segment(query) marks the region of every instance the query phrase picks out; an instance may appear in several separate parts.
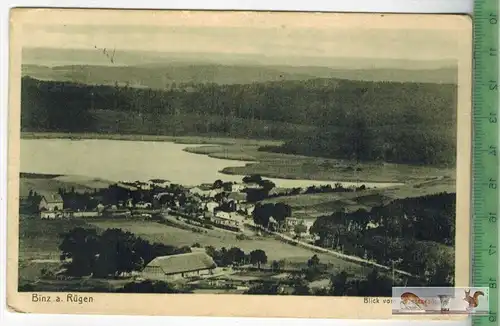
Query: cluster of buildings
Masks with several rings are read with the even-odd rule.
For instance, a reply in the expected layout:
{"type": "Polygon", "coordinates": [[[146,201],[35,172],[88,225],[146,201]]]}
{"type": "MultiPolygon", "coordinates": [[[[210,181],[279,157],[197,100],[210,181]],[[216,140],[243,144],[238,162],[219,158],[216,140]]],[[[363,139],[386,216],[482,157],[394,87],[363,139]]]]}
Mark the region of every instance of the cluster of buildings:
{"type": "MultiPolygon", "coordinates": [[[[142,201],[134,202],[131,198],[106,206],[99,202],[93,210],[76,211],[65,208],[63,198],[58,193],[42,193],[38,206],[41,219],[48,219],[82,217],[97,217],[105,215],[111,217],[131,217],[150,218],[154,210],[169,208],[202,223],[210,222],[213,226],[239,232],[243,231],[245,223],[253,224],[252,215],[256,204],[247,202],[247,194],[244,189],[251,188],[257,189],[261,185],[250,183],[225,183],[203,184],[189,188],[182,188],[182,195],[186,200],[180,201],[177,194],[177,198],[163,205],[159,204],[161,197],[165,195],[172,197],[169,181],[161,179],[153,179],[146,182],[137,181],[131,182],[126,181],[118,182],[118,186],[131,192],[136,191],[154,191],[151,197],[153,202],[142,201]]],[[[284,222],[279,225],[279,230],[294,235],[305,236],[314,222],[287,216],[284,222]],[[303,234],[295,234],[296,227],[299,223],[306,227],[301,229],[303,234]]],[[[271,223],[275,220],[271,217],[271,223]]]]}

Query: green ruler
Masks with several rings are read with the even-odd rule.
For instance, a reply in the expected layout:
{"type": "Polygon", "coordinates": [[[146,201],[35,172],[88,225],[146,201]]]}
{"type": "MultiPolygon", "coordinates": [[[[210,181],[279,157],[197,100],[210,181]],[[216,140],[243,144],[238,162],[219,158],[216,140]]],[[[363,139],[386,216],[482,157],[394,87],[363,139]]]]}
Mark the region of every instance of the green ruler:
{"type": "Polygon", "coordinates": [[[499,0],[475,0],[473,20],[474,30],[473,99],[473,176],[472,203],[473,215],[472,230],[473,234],[472,249],[473,260],[472,273],[472,287],[489,287],[490,309],[490,315],[485,317],[473,316],[472,320],[473,326],[495,326],[499,325],[498,319],[499,251],[498,237],[500,184],[499,183],[499,161],[498,157],[499,141],[498,125],[500,120],[499,111],[499,72],[498,68],[499,54],[498,42],[500,25],[499,8],[499,0]]]}

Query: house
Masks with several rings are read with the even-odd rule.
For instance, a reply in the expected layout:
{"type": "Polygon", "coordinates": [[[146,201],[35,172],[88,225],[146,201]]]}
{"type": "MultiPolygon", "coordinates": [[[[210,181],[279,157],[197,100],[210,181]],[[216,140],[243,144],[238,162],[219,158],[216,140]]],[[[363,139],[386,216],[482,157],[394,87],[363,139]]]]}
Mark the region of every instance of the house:
{"type": "Polygon", "coordinates": [[[302,224],[306,226],[307,228],[307,232],[308,234],[311,228],[314,224],[315,220],[302,220],[302,224]]]}
{"type": "Polygon", "coordinates": [[[42,197],[38,206],[38,207],[40,211],[44,210],[49,211],[58,211],[63,209],[63,200],[61,196],[58,194],[55,193],[51,194],[46,194],[42,195],[42,197]]]}
{"type": "Polygon", "coordinates": [[[63,211],[52,210],[52,211],[47,210],[43,210],[41,211],[40,212],[40,218],[43,219],[59,219],[64,217],[63,215],[63,211]]]}
{"type": "Polygon", "coordinates": [[[234,183],[232,184],[231,185],[231,192],[240,192],[245,189],[245,185],[243,184],[234,183]]]}
{"type": "Polygon", "coordinates": [[[151,190],[151,184],[146,182],[137,181],[136,180],[135,185],[138,189],[145,190],[151,190]]]}
{"type": "Polygon", "coordinates": [[[244,203],[239,205],[239,209],[244,212],[249,216],[251,216],[252,215],[254,210],[255,210],[255,205],[250,203],[244,203]]]}
{"type": "Polygon", "coordinates": [[[213,189],[209,191],[208,192],[208,197],[210,198],[214,198],[219,194],[225,191],[221,188],[217,189],[213,189]]]}
{"type": "Polygon", "coordinates": [[[215,215],[210,218],[211,222],[215,225],[222,228],[226,228],[235,231],[241,231],[243,227],[243,225],[241,221],[235,220],[233,219],[215,215]]]}
{"type": "Polygon", "coordinates": [[[215,208],[219,207],[219,203],[218,203],[214,201],[210,201],[202,204],[202,208],[207,210],[209,212],[213,213],[215,208]]]}
{"type": "Polygon", "coordinates": [[[164,188],[168,188],[171,184],[172,183],[168,180],[160,179],[153,179],[149,180],[150,187],[164,188]]]}
{"type": "Polygon", "coordinates": [[[290,217],[286,217],[285,220],[285,225],[287,228],[291,228],[295,227],[295,226],[300,224],[303,221],[296,218],[290,217]]]}
{"type": "Polygon", "coordinates": [[[235,212],[231,212],[217,211],[214,215],[210,217],[211,222],[217,226],[230,229],[234,231],[241,231],[243,228],[244,216],[241,215],[235,212]]]}
{"type": "Polygon", "coordinates": [[[96,209],[98,212],[102,212],[103,211],[105,207],[102,203],[98,203],[96,207],[96,209]]]}
{"type": "Polygon", "coordinates": [[[367,223],[366,228],[367,229],[371,229],[378,228],[380,226],[379,223],[371,221],[367,223]]]}
{"type": "Polygon", "coordinates": [[[214,270],[217,266],[211,257],[204,252],[201,251],[182,254],[156,257],[156,258],[146,265],[141,274],[146,279],[166,281],[208,275],[212,275],[214,270]]]}
{"type": "Polygon", "coordinates": [[[246,197],[247,197],[245,193],[235,192],[231,192],[227,197],[229,201],[233,201],[237,204],[239,204],[245,201],[246,201],[246,197]]]}
{"type": "Polygon", "coordinates": [[[151,208],[152,206],[152,204],[148,202],[137,202],[135,206],[136,208],[140,208],[144,209],[151,208]]]}
{"type": "Polygon", "coordinates": [[[116,184],[117,187],[130,191],[137,191],[138,189],[135,185],[135,183],[129,182],[120,182],[116,184]]]}
{"type": "Polygon", "coordinates": [[[263,187],[259,184],[257,183],[245,183],[243,186],[245,190],[245,188],[252,189],[259,189],[263,187]]]}
{"type": "Polygon", "coordinates": [[[202,197],[208,197],[210,194],[212,190],[210,189],[205,189],[199,186],[195,186],[197,187],[190,188],[189,191],[190,194],[195,195],[202,197]]]}
{"type": "Polygon", "coordinates": [[[133,205],[133,200],[129,198],[130,199],[127,199],[125,203],[125,207],[130,208],[131,208],[135,205],[133,205]]]}

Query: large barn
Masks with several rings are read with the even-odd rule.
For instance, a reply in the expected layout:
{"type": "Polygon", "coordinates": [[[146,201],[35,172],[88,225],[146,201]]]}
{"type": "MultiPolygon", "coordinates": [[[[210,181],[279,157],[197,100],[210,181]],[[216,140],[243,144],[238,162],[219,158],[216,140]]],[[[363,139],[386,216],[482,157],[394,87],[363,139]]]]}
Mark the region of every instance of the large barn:
{"type": "Polygon", "coordinates": [[[161,280],[165,281],[198,276],[207,275],[211,275],[217,266],[211,257],[204,252],[194,252],[182,254],[157,257],[150,262],[142,271],[142,277],[153,280],[161,280]]]}

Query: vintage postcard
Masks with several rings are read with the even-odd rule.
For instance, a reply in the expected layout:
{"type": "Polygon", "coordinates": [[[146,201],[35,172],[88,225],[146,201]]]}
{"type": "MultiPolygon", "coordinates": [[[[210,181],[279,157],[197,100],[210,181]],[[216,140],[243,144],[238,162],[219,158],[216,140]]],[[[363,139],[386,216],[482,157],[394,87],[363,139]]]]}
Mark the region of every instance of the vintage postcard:
{"type": "Polygon", "coordinates": [[[471,24],[469,17],[446,15],[401,15],[279,12],[155,11],[70,9],[14,9],[11,14],[8,223],[8,306],[18,312],[53,313],[336,318],[392,318],[392,287],[465,287],[469,286],[469,221],[471,125],[471,24]]]}

